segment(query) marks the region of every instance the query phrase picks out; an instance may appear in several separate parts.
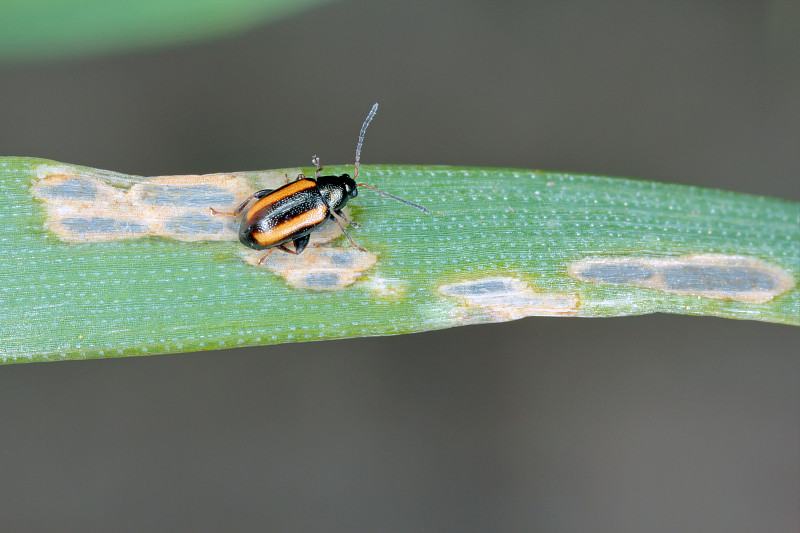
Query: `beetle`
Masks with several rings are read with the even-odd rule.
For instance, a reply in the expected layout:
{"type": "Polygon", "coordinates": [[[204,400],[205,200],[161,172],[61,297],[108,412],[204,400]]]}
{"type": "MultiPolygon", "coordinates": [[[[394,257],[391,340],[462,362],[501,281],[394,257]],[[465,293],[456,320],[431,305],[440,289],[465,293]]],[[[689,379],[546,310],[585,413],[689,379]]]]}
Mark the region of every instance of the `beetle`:
{"type": "Polygon", "coordinates": [[[358,225],[347,219],[342,212],[349,200],[357,196],[359,187],[364,187],[430,214],[429,209],[380,190],[364,183],[356,183],[355,179],[358,175],[361,151],[366,130],[378,110],[377,102],[371,109],[361,128],[356,150],[353,178],[347,173],[337,176],[320,176],[323,168],[318,157],[314,155],[311,162],[316,166],[315,177],[311,179],[299,173],[297,179],[277,189],[265,189],[256,192],[243,201],[233,212],[222,212],[211,208],[213,215],[238,216],[252,200],[256,200],[245,213],[240,223],[238,237],[242,244],[256,250],[270,249],[258,262],[259,266],[275,248],[296,255],[301,253],[309,243],[311,233],[328,219],[332,219],[338,224],[352,246],[362,251],[367,251],[355,243],[345,229],[345,224],[358,228],[358,225]],[[291,241],[294,250],[287,246],[291,241]]]}

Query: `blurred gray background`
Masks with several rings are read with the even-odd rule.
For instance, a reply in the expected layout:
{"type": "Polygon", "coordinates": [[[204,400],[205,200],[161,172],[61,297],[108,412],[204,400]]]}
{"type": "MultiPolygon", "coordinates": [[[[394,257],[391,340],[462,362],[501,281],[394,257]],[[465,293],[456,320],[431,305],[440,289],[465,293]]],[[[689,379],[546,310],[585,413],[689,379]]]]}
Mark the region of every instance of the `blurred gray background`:
{"type": "MultiPolygon", "coordinates": [[[[5,531],[425,531],[792,532],[800,530],[800,335],[789,326],[707,318],[654,315],[619,319],[536,319],[413,335],[150,357],[0,367],[0,530],[5,531]]],[[[662,1],[526,2],[504,1],[339,2],[226,39],[169,49],[0,67],[0,153],[47,158],[141,175],[219,172],[307,165],[314,152],[328,163],[351,163],[356,130],[373,101],[382,103],[364,152],[365,163],[429,163],[534,168],[636,177],[713,187],[800,200],[800,14],[794,2],[662,1]]]]}

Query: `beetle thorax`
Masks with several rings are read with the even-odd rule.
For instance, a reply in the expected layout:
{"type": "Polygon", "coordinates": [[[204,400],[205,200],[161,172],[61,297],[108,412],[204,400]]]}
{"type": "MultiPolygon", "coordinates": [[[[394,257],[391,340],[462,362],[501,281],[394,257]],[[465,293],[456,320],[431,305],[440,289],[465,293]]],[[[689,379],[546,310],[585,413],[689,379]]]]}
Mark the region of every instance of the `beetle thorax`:
{"type": "Polygon", "coordinates": [[[317,184],[320,194],[331,210],[340,210],[346,205],[349,199],[357,196],[357,189],[355,181],[351,179],[347,173],[340,176],[322,176],[317,179],[317,184]]]}

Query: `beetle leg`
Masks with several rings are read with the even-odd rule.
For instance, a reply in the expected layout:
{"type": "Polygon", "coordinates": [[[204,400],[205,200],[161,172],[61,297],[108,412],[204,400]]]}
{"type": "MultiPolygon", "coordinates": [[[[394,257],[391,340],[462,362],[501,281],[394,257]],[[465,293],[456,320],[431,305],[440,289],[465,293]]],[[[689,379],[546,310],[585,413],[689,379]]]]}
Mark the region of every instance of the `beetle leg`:
{"type": "Polygon", "coordinates": [[[275,247],[269,252],[260,260],[262,260],[273,250],[277,248],[287,253],[295,255],[299,255],[306,247],[310,239],[310,234],[305,236],[297,239],[291,242],[294,244],[295,249],[293,250],[284,244],[281,244],[275,247]]]}
{"type": "Polygon", "coordinates": [[[341,210],[336,210],[336,214],[344,220],[350,226],[357,229],[360,227],[359,224],[355,223],[355,222],[350,220],[345,216],[341,210]]]}
{"type": "Polygon", "coordinates": [[[320,163],[320,160],[317,155],[314,155],[312,159],[312,163],[316,166],[315,177],[317,180],[320,176],[321,171],[322,173],[323,168],[320,163]]]}
{"type": "Polygon", "coordinates": [[[342,231],[352,246],[363,252],[366,252],[366,250],[355,243],[349,235],[345,229],[344,225],[342,223],[339,219],[340,215],[334,211],[331,211],[333,218],[337,223],[340,227],[342,231]]]}
{"type": "Polygon", "coordinates": [[[293,242],[295,249],[292,253],[299,254],[305,249],[308,244],[310,239],[310,235],[305,235],[305,236],[295,239],[293,242]]]}
{"type": "Polygon", "coordinates": [[[257,263],[258,266],[261,266],[266,259],[275,249],[276,248],[272,248],[265,254],[261,257],[257,263]]]}
{"type": "Polygon", "coordinates": [[[233,212],[225,212],[219,211],[211,207],[210,209],[213,215],[217,215],[236,216],[242,212],[247,204],[253,199],[258,199],[263,197],[272,192],[273,192],[273,189],[265,189],[256,192],[243,201],[233,212]]]}

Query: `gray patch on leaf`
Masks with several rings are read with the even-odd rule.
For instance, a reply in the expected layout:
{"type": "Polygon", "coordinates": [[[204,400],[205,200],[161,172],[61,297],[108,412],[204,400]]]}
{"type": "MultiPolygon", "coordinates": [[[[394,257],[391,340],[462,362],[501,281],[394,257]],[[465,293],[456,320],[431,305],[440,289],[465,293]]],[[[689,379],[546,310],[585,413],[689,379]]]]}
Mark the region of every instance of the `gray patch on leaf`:
{"type": "Polygon", "coordinates": [[[579,302],[577,296],[569,293],[554,293],[540,292],[519,278],[498,276],[451,283],[440,286],[438,290],[440,294],[458,300],[461,305],[454,310],[453,319],[459,322],[502,321],[519,319],[528,316],[575,316],[577,312],[579,302]]]}
{"type": "MultiPolygon", "coordinates": [[[[260,266],[265,267],[283,278],[292,287],[305,289],[330,291],[344,289],[359,280],[377,261],[377,255],[369,252],[363,252],[354,248],[337,248],[310,246],[301,254],[293,255],[276,249],[270,252],[260,266]]],[[[268,251],[250,251],[245,253],[245,261],[249,264],[257,266],[259,261],[268,251]]]]}
{"type": "Polygon", "coordinates": [[[129,234],[140,234],[148,231],[147,226],[138,222],[128,220],[99,217],[81,218],[66,218],[62,220],[63,226],[69,231],[76,233],[85,233],[118,234],[122,235],[129,234]]]}
{"type": "Polygon", "coordinates": [[[473,296],[495,294],[505,294],[513,292],[511,278],[506,279],[502,279],[483,281],[459,283],[446,286],[445,293],[449,295],[469,296],[473,296]]]}
{"type": "Polygon", "coordinates": [[[338,274],[331,272],[315,272],[317,273],[312,273],[306,276],[305,281],[305,285],[311,288],[325,289],[329,290],[337,287],[340,283],[338,274]]]}
{"type": "Polygon", "coordinates": [[[39,193],[44,197],[48,198],[71,199],[78,199],[91,200],[95,198],[97,191],[95,184],[88,180],[75,178],[61,181],[62,182],[42,187],[39,193]]]}
{"type": "Polygon", "coordinates": [[[210,186],[186,186],[144,185],[140,193],[139,198],[142,203],[156,206],[189,207],[205,207],[217,205],[226,205],[236,202],[235,198],[231,192],[220,187],[210,186]]]}
{"type": "Polygon", "coordinates": [[[662,274],[666,289],[681,291],[720,291],[732,294],[756,291],[764,291],[771,292],[777,289],[779,281],[774,275],[752,267],[732,266],[728,267],[702,266],[681,266],[664,268],[662,274]]]}
{"type": "Polygon", "coordinates": [[[569,264],[568,271],[570,276],[581,281],[595,283],[624,284],[681,295],[690,295],[713,299],[726,299],[754,303],[764,303],[794,287],[795,281],[789,273],[779,267],[754,257],[719,254],[699,254],[668,258],[624,257],[583,259],[569,264]]]}
{"type": "Polygon", "coordinates": [[[632,264],[613,265],[598,264],[590,266],[581,272],[582,277],[596,282],[609,283],[631,283],[648,279],[653,275],[652,271],[645,266],[632,264]]]}

